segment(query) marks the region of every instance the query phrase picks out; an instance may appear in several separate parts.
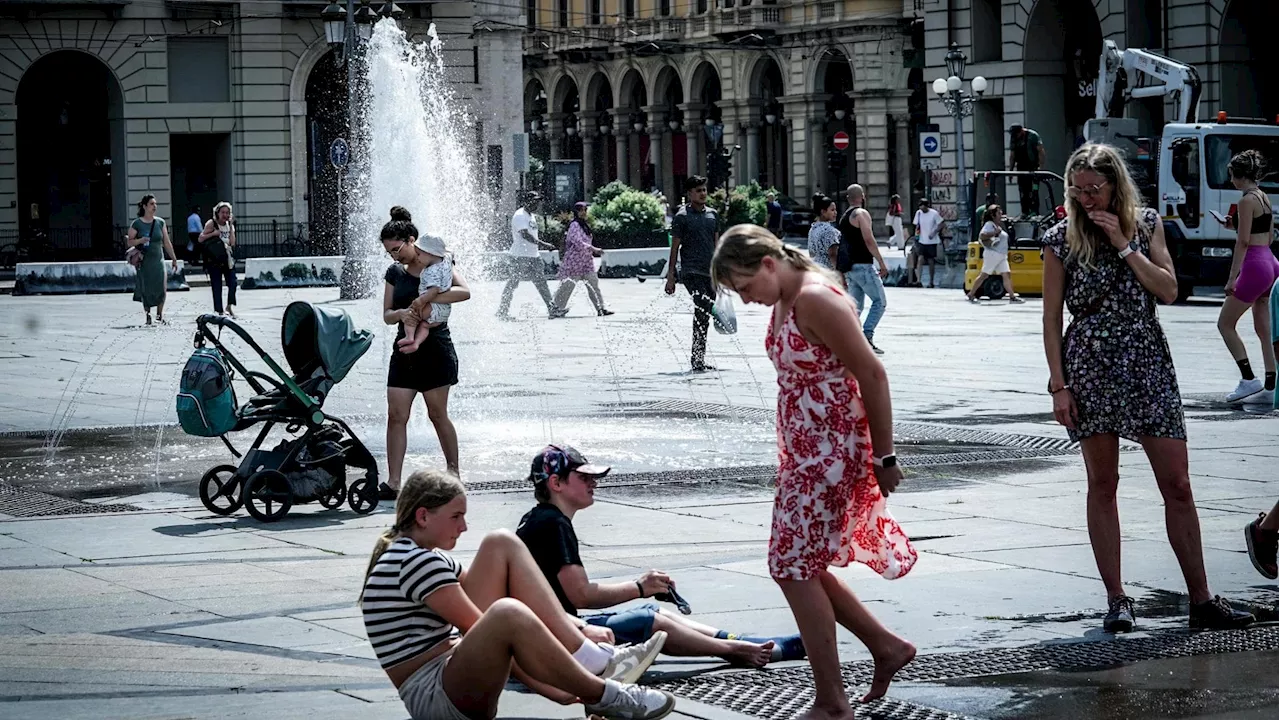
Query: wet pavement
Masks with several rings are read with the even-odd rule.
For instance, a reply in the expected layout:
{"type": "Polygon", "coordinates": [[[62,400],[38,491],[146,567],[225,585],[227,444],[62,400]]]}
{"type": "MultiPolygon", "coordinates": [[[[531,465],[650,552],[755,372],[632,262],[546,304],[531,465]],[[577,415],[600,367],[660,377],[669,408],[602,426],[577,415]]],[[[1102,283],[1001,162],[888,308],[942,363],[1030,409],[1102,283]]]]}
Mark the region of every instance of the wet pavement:
{"type": "MultiPolygon", "coordinates": [[[[201,507],[194,490],[205,469],[231,459],[222,442],[185,436],[172,423],[177,373],[190,350],[191,320],[208,299],[201,289],[171,300],[172,326],[142,330],[126,297],[0,299],[0,481],[0,717],[214,717],[404,717],[403,709],[370,655],[354,601],[372,540],[391,519],[385,504],[369,516],[299,505],[281,522],[265,526],[242,514],[215,517],[201,507]],[[70,317],[88,312],[85,334],[31,320],[70,317]],[[44,514],[17,518],[20,501],[44,514]]],[[[1084,471],[1077,451],[1047,413],[1038,305],[967,304],[958,292],[889,289],[890,310],[877,336],[893,386],[898,442],[909,480],[889,504],[922,556],[908,577],[888,583],[861,566],[837,570],[886,624],[918,643],[921,655],[884,702],[859,710],[866,718],[1244,718],[1276,715],[1276,631],[1273,623],[1241,644],[1206,644],[1185,632],[1187,597],[1165,535],[1161,501],[1144,454],[1126,445],[1119,493],[1127,591],[1137,599],[1139,631],[1118,641],[1099,632],[1103,597],[1084,524],[1084,471]],[[1130,648],[1155,647],[1112,666],[1025,665],[1024,658],[1083,644],[1130,648]],[[1196,645],[1194,657],[1175,657],[1183,639],[1196,645]]],[[[789,609],[765,569],[774,462],[773,377],[761,340],[767,318],[761,308],[739,308],[740,335],[711,337],[710,356],[719,373],[691,376],[684,366],[691,310],[685,297],[667,298],[652,284],[604,281],[612,318],[539,319],[531,288],[517,294],[517,323],[498,323],[488,316],[499,286],[477,282],[475,301],[456,310],[453,323],[463,374],[451,402],[470,492],[469,525],[457,553],[469,561],[485,529],[513,526],[532,501],[523,479],[530,454],[547,441],[568,442],[615,469],[578,522],[584,560],[593,579],[628,579],[653,566],[672,571],[700,621],[765,634],[795,631],[789,609]]],[[[1275,623],[1277,584],[1257,576],[1243,550],[1243,526],[1277,500],[1277,420],[1273,411],[1251,412],[1216,400],[1236,379],[1215,332],[1216,307],[1193,305],[1162,309],[1188,416],[1190,463],[1212,589],[1275,623]]],[[[645,682],[682,684],[680,717],[790,717],[806,700],[803,662],[773,673],[728,673],[709,659],[662,660],[645,682]]],[[[374,348],[331,395],[325,410],[345,417],[381,460],[383,375],[390,339],[370,303],[343,304],[379,333],[374,348]]],[[[280,311],[293,298],[332,302],[334,290],[243,292],[240,313],[259,341],[275,351],[280,311]]],[[[508,692],[502,717],[579,718],[583,712],[508,692]]],[[[434,437],[419,405],[410,428],[409,467],[440,465],[434,437]]],[[[865,648],[842,629],[838,645],[853,687],[864,686],[865,648]]]]}

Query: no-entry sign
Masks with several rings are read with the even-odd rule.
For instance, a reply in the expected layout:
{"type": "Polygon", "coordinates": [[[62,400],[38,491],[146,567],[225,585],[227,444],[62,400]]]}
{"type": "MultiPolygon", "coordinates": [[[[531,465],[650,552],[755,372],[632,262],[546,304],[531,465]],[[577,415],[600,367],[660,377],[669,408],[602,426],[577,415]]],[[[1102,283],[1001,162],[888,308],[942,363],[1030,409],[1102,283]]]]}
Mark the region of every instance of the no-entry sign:
{"type": "Polygon", "coordinates": [[[832,142],[834,148],[838,150],[843,150],[847,149],[850,143],[849,135],[843,131],[839,131],[834,134],[832,142]]]}

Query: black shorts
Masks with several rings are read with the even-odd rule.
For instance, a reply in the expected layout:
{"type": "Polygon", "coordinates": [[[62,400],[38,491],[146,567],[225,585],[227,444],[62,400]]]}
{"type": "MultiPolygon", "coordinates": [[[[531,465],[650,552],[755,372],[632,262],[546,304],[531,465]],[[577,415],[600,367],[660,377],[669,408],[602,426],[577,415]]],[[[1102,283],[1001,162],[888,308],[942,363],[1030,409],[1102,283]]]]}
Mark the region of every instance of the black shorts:
{"type": "Polygon", "coordinates": [[[919,243],[918,246],[920,257],[924,259],[936,259],[939,244],[929,244],[919,243]]]}
{"type": "MultiPolygon", "coordinates": [[[[394,348],[390,359],[387,383],[388,387],[411,389],[420,392],[457,384],[459,364],[448,326],[445,324],[431,329],[428,337],[415,353],[405,354],[394,348]]],[[[396,339],[404,338],[403,327],[396,339]]]]}

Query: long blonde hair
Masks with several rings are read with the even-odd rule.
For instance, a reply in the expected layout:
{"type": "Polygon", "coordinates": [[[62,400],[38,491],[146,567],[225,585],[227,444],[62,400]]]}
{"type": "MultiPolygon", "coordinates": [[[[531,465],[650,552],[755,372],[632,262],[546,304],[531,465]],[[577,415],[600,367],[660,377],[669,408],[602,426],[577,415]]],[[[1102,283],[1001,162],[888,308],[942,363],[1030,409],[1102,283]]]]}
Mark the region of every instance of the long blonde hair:
{"type": "Polygon", "coordinates": [[[463,484],[454,474],[433,470],[419,470],[411,475],[403,484],[398,493],[396,504],[396,522],[381,534],[375,544],[365,575],[366,584],[379,559],[390,544],[414,527],[416,513],[419,508],[434,510],[447,504],[466,492],[463,484]]]}
{"type": "MultiPolygon", "coordinates": [[[[1073,153],[1068,160],[1064,175],[1069,184],[1073,182],[1073,174],[1087,170],[1101,174],[1112,187],[1112,200],[1108,210],[1117,216],[1122,234],[1132,237],[1139,223],[1140,195],[1123,158],[1117,149],[1110,145],[1090,143],[1082,146],[1073,153]]],[[[1083,206],[1068,195],[1066,202],[1068,224],[1066,231],[1068,259],[1091,269],[1098,247],[1108,242],[1103,232],[1089,219],[1083,206]]]]}
{"type": "Polygon", "coordinates": [[[818,273],[833,281],[839,280],[834,274],[818,265],[806,254],[796,248],[785,244],[770,231],[760,226],[752,224],[738,224],[724,231],[711,263],[711,274],[714,285],[733,290],[732,273],[752,275],[757,272],[764,257],[770,257],[788,262],[797,269],[818,273]]]}

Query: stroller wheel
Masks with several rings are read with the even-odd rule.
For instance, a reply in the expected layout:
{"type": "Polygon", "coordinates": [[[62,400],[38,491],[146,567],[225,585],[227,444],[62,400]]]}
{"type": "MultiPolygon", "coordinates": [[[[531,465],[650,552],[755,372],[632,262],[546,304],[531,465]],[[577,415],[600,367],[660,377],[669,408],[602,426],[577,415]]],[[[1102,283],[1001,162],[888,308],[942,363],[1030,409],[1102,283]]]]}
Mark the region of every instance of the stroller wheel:
{"type": "Polygon", "coordinates": [[[347,498],[347,489],[345,485],[338,481],[333,487],[330,493],[322,496],[318,499],[319,503],[325,508],[331,510],[339,508],[347,498]]]}
{"type": "Polygon", "coordinates": [[[262,470],[252,475],[245,484],[243,496],[245,506],[251,516],[262,522],[273,522],[285,516],[291,509],[293,498],[289,482],[283,474],[274,470],[262,470]]]}
{"type": "Polygon", "coordinates": [[[347,500],[352,510],[359,514],[367,514],[375,509],[379,502],[379,495],[376,476],[367,475],[351,483],[347,491],[347,500]]]}
{"type": "Polygon", "coordinates": [[[199,494],[203,505],[211,512],[218,515],[230,515],[240,508],[242,504],[241,483],[235,476],[237,472],[237,467],[230,465],[220,465],[211,469],[202,477],[199,487],[199,494]]]}

